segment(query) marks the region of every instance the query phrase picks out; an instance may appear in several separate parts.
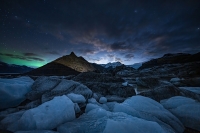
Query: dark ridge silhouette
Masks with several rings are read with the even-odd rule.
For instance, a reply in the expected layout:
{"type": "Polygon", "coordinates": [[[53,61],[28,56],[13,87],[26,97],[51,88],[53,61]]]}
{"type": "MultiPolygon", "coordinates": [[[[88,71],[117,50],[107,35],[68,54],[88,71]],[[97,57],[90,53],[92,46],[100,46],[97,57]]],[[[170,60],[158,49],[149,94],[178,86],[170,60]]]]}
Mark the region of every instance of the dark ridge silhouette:
{"type": "Polygon", "coordinates": [[[80,73],[80,72],[75,71],[75,70],[61,64],[55,62],[51,62],[43,66],[33,70],[25,74],[39,76],[43,75],[48,76],[56,75],[59,76],[76,75],[80,73]]]}
{"type": "Polygon", "coordinates": [[[166,54],[162,57],[161,58],[153,59],[142,64],[142,66],[138,69],[142,69],[156,66],[167,64],[185,63],[200,61],[200,51],[199,53],[193,54],[194,55],[182,53],[172,54],[166,54]]]}

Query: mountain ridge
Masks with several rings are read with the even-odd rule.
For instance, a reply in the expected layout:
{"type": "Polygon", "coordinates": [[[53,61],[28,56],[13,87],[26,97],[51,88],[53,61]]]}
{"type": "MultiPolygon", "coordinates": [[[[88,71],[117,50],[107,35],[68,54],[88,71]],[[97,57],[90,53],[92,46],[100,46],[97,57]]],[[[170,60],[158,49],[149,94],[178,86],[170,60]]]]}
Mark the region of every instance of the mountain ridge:
{"type": "Polygon", "coordinates": [[[75,70],[79,72],[84,72],[93,71],[95,70],[94,66],[82,57],[83,56],[77,57],[74,52],[70,52],[72,53],[70,55],[66,55],[59,58],[53,61],[54,62],[61,64],[62,64],[75,70]]]}
{"type": "Polygon", "coordinates": [[[72,52],[68,55],[66,55],[56,59],[54,61],[50,62],[43,66],[33,70],[26,74],[35,75],[76,75],[82,72],[96,71],[94,70],[96,70],[93,65],[86,60],[81,56],[79,57],[73,52],[72,52]]]}
{"type": "Polygon", "coordinates": [[[24,73],[32,70],[35,69],[24,65],[8,64],[4,62],[0,61],[0,73],[4,74],[2,73],[6,74],[4,73],[24,73]]]}
{"type": "Polygon", "coordinates": [[[149,68],[150,67],[162,65],[167,64],[185,63],[189,62],[193,62],[200,61],[200,52],[199,52],[195,54],[180,53],[170,54],[171,53],[166,54],[165,53],[162,57],[150,60],[146,62],[142,63],[142,65],[139,69],[149,68]]]}

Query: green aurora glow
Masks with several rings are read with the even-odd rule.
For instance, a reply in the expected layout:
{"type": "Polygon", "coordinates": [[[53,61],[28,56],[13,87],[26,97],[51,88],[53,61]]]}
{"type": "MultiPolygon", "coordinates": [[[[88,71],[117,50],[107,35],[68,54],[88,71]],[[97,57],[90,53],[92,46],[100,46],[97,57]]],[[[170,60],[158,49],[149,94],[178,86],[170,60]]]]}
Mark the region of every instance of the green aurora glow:
{"type": "MultiPolygon", "coordinates": [[[[20,65],[24,65],[29,67],[36,68],[40,67],[46,64],[47,63],[46,59],[45,61],[29,60],[26,60],[15,58],[8,56],[7,56],[3,55],[5,56],[0,56],[0,61],[10,64],[20,65]]],[[[20,56],[24,57],[20,54],[16,54],[15,55],[20,56]]]]}
{"type": "Polygon", "coordinates": [[[4,62],[10,64],[20,65],[24,65],[29,67],[36,68],[40,67],[46,64],[46,63],[38,61],[27,61],[18,59],[14,59],[7,57],[1,60],[4,62]]]}

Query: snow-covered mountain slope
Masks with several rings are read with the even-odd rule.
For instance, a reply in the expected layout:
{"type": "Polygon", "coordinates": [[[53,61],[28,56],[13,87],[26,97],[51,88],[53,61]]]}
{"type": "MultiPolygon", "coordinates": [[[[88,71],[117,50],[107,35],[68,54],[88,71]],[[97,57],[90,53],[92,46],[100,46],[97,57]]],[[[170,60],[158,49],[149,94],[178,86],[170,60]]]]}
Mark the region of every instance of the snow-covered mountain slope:
{"type": "Polygon", "coordinates": [[[142,63],[136,63],[131,65],[127,65],[125,66],[131,67],[137,69],[141,66],[142,66],[142,63]]]}
{"type": "MultiPolygon", "coordinates": [[[[118,66],[122,66],[123,64],[119,62],[115,62],[111,63],[110,62],[106,64],[97,64],[103,66],[105,68],[110,68],[108,67],[116,68],[118,66]]],[[[130,65],[126,65],[127,67],[131,67],[137,69],[141,66],[142,66],[142,63],[137,63],[130,65]]]]}
{"type": "Polygon", "coordinates": [[[118,66],[124,65],[123,64],[119,62],[115,62],[111,63],[110,62],[106,64],[99,64],[105,68],[112,67],[112,68],[116,68],[118,66]]]}

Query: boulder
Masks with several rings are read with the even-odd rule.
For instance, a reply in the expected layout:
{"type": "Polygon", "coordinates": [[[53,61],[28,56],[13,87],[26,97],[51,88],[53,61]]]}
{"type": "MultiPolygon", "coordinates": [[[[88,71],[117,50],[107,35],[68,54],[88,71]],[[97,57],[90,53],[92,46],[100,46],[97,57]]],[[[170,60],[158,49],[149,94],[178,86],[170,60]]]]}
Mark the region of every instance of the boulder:
{"type": "Polygon", "coordinates": [[[83,115],[71,122],[68,122],[59,126],[56,130],[60,133],[82,133],[80,132],[89,133],[103,133],[101,132],[108,133],[112,132],[129,133],[147,132],[150,133],[161,133],[159,132],[166,133],[164,132],[169,133],[168,131],[163,128],[158,124],[155,122],[149,121],[131,116],[121,112],[110,112],[100,108],[96,108],[83,115]]]}
{"type": "Polygon", "coordinates": [[[18,131],[14,133],[58,133],[58,132],[50,130],[33,130],[31,131],[18,131]]]}
{"type": "Polygon", "coordinates": [[[54,88],[50,91],[43,94],[42,97],[42,103],[43,103],[52,99],[53,99],[53,97],[62,95],[66,95],[70,93],[79,94],[84,96],[85,98],[86,99],[91,98],[93,94],[93,92],[86,86],[72,80],[68,80],[62,79],[62,81],[54,88]]]}
{"type": "Polygon", "coordinates": [[[78,104],[76,103],[75,102],[74,107],[75,113],[80,113],[81,111],[81,110],[78,104]]]}
{"type": "Polygon", "coordinates": [[[26,95],[28,97],[26,98],[33,101],[41,98],[42,94],[51,90],[60,83],[61,80],[59,78],[51,77],[47,77],[44,76],[37,78],[33,84],[31,88],[33,89],[26,95]]]}
{"type": "Polygon", "coordinates": [[[200,102],[196,101],[193,99],[185,97],[179,96],[175,96],[177,97],[174,97],[164,100],[161,101],[161,104],[173,114],[177,117],[178,117],[180,121],[185,125],[183,126],[190,128],[200,131],[200,112],[200,102]]]}
{"type": "Polygon", "coordinates": [[[148,133],[166,133],[166,132],[159,124],[155,122],[149,121],[135,117],[131,118],[128,117],[121,121],[110,119],[108,119],[107,122],[106,126],[103,132],[104,133],[143,133],[141,132],[148,133]]]}
{"type": "Polygon", "coordinates": [[[22,114],[20,114],[14,119],[8,115],[8,117],[7,117],[0,122],[5,126],[6,126],[6,129],[13,132],[19,131],[38,130],[50,130],[55,128],[59,125],[68,121],[75,119],[74,103],[67,97],[65,96],[58,96],[60,97],[56,97],[52,100],[42,104],[41,105],[37,107],[26,111],[22,114]]]}
{"type": "Polygon", "coordinates": [[[0,123],[2,129],[6,130],[8,127],[9,126],[13,124],[19,120],[21,118],[25,111],[20,111],[13,113],[9,114],[8,113],[0,123]]]}
{"type": "Polygon", "coordinates": [[[93,104],[97,103],[96,99],[92,98],[90,98],[89,100],[88,98],[88,103],[95,103],[93,104]]]}
{"type": "Polygon", "coordinates": [[[116,104],[119,104],[116,102],[108,102],[105,104],[108,108],[108,110],[112,112],[116,104]]]}
{"type": "Polygon", "coordinates": [[[95,93],[93,93],[93,98],[97,100],[99,100],[99,96],[95,93]]]}
{"type": "Polygon", "coordinates": [[[0,110],[3,109],[10,108],[8,107],[13,107],[17,106],[26,99],[25,95],[30,91],[31,91],[31,87],[34,81],[29,77],[18,77],[20,78],[6,79],[0,79],[0,110]]]}
{"type": "MultiPolygon", "coordinates": [[[[9,114],[18,112],[20,110],[17,108],[10,108],[6,109],[2,111],[0,111],[0,121],[3,119],[9,114]]],[[[1,124],[0,126],[1,127],[1,124]]],[[[0,128],[0,129],[1,129],[2,128],[0,128]]]]}
{"type": "Polygon", "coordinates": [[[96,104],[95,104],[90,103],[86,105],[85,111],[86,113],[94,109],[98,108],[102,108],[102,107],[96,104]]]}
{"type": "Polygon", "coordinates": [[[67,97],[71,99],[73,101],[71,102],[78,103],[85,103],[86,101],[85,97],[79,94],[69,93],[71,94],[67,94],[67,97]]]}
{"type": "Polygon", "coordinates": [[[154,89],[154,88],[159,86],[160,85],[159,78],[158,77],[148,76],[146,77],[137,77],[136,80],[138,86],[142,86],[150,89],[154,89]]]}
{"type": "Polygon", "coordinates": [[[200,102],[200,94],[197,93],[193,91],[185,89],[181,89],[168,82],[163,82],[165,81],[161,82],[162,84],[158,87],[154,89],[139,93],[139,95],[141,95],[147,97],[148,97],[155,100],[159,102],[161,100],[170,98],[176,96],[182,96],[192,98],[200,102]]]}
{"type": "Polygon", "coordinates": [[[181,79],[179,78],[172,78],[171,77],[170,82],[176,86],[181,86],[181,82],[180,84],[181,79]]]}
{"type": "Polygon", "coordinates": [[[134,96],[124,101],[123,103],[119,104],[115,104],[113,111],[116,112],[123,112],[134,117],[136,117],[150,121],[153,121],[157,123],[164,129],[170,132],[174,132],[181,133],[184,131],[184,127],[177,117],[176,117],[167,110],[159,103],[149,98],[148,98],[141,96],[134,96]]]}
{"type": "Polygon", "coordinates": [[[154,89],[139,93],[139,95],[141,95],[147,97],[148,97],[155,100],[159,102],[161,100],[169,98],[175,96],[182,95],[180,89],[174,86],[173,84],[165,82],[167,83],[165,84],[164,84],[154,89]]]}
{"type": "Polygon", "coordinates": [[[180,82],[181,79],[179,78],[172,78],[171,77],[170,82],[180,82]]]}
{"type": "Polygon", "coordinates": [[[200,94],[200,87],[179,87],[179,89],[181,89],[191,91],[195,93],[200,94]]]}
{"type": "Polygon", "coordinates": [[[99,99],[99,103],[103,103],[101,104],[107,103],[107,98],[106,97],[102,97],[99,99]]]}
{"type": "Polygon", "coordinates": [[[70,94],[68,93],[73,93],[82,95],[87,99],[91,97],[92,97],[93,92],[86,86],[77,82],[76,82],[72,80],[61,79],[56,77],[39,77],[34,83],[32,87],[32,90],[27,94],[27,98],[33,101],[36,100],[41,99],[42,104],[43,103],[52,99],[56,96],[60,96],[70,94]]]}

